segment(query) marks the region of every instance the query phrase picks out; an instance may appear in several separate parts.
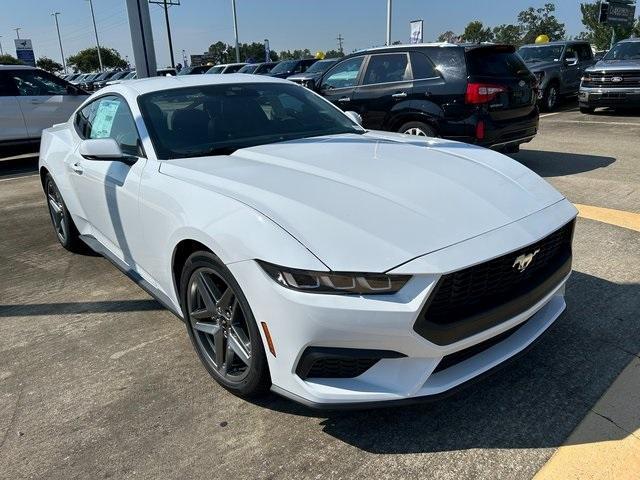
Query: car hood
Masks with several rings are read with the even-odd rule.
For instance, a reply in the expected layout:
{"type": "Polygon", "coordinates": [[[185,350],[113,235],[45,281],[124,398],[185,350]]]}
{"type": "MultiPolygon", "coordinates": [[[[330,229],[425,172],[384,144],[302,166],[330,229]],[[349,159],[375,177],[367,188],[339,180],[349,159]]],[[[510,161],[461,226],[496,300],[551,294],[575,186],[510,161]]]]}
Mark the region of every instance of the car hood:
{"type": "Polygon", "coordinates": [[[640,71],[640,61],[636,60],[601,60],[591,67],[585,70],[589,72],[600,71],[605,71],[609,70],[614,71],[640,71]]]}
{"type": "Polygon", "coordinates": [[[422,140],[401,135],[376,132],[311,138],[241,149],[230,155],[184,159],[162,162],[160,169],[162,173],[234,198],[269,217],[301,242],[332,270],[382,272],[415,258],[512,223],[563,199],[562,195],[534,173],[507,157],[492,151],[460,143],[442,140],[422,140]]]}
{"type": "Polygon", "coordinates": [[[560,62],[552,61],[536,61],[532,62],[525,62],[530,71],[535,72],[556,68],[560,67],[560,62]]]}

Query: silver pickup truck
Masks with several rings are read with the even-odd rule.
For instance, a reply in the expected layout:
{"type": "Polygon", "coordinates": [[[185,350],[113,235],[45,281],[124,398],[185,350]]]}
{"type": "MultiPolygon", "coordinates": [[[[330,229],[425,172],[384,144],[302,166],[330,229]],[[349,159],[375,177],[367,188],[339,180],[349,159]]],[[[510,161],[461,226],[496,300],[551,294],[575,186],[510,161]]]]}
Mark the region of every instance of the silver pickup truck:
{"type": "Polygon", "coordinates": [[[596,107],[610,107],[614,108],[629,107],[640,107],[640,39],[636,38],[622,41],[618,43],[594,66],[586,70],[582,79],[579,96],[579,105],[581,113],[592,113],[596,107]]]}
{"type": "Polygon", "coordinates": [[[525,62],[530,71],[537,77],[539,85],[539,103],[541,110],[550,111],[555,109],[561,97],[576,96],[579,90],[580,81],[584,71],[595,63],[590,43],[582,41],[558,41],[540,44],[525,45],[517,51],[525,62]]]}

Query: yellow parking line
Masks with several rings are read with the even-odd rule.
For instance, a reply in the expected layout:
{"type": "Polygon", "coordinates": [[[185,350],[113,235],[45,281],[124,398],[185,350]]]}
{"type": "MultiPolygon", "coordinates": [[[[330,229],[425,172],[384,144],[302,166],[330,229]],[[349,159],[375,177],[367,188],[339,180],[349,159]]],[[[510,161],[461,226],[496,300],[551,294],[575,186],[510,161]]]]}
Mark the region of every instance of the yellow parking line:
{"type": "Polygon", "coordinates": [[[638,480],[640,476],[640,428],[638,422],[640,406],[640,360],[635,356],[568,438],[563,445],[559,447],[550,459],[535,476],[533,480],[638,480]]]}
{"type": "Polygon", "coordinates": [[[575,205],[579,212],[579,216],[583,218],[594,220],[633,230],[640,232],[640,213],[636,213],[599,207],[586,205],[576,204],[575,205]]]}

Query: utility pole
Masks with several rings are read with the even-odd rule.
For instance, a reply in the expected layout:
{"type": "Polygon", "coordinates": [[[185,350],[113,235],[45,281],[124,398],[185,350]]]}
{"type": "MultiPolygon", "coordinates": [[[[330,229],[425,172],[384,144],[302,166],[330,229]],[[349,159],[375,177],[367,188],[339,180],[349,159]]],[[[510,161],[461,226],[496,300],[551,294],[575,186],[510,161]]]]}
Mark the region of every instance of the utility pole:
{"type": "Polygon", "coordinates": [[[67,70],[65,58],[63,50],[60,32],[58,20],[58,15],[60,15],[60,12],[54,12],[50,15],[54,16],[59,42],[60,50],[64,72],[66,75],[67,71],[67,70]]]}
{"type": "Polygon", "coordinates": [[[340,32],[337,38],[338,44],[339,49],[338,49],[341,54],[344,54],[343,45],[344,36],[343,38],[340,32]]]}
{"type": "Polygon", "coordinates": [[[232,4],[233,18],[234,26],[235,44],[236,62],[240,62],[239,44],[238,39],[237,15],[236,8],[236,1],[232,0],[232,4]]]}
{"type": "Polygon", "coordinates": [[[92,0],[88,0],[90,5],[91,14],[93,23],[96,42],[100,71],[104,69],[101,55],[97,29],[96,25],[94,12],[92,0]]]}
{"type": "Polygon", "coordinates": [[[16,31],[17,39],[20,39],[19,30],[20,32],[21,28],[15,28],[12,30],[16,31]]]}
{"type": "Polygon", "coordinates": [[[387,25],[386,40],[386,44],[387,46],[391,45],[391,32],[392,10],[392,0],[387,0],[387,25]]]}
{"type": "Polygon", "coordinates": [[[182,49],[183,67],[187,67],[188,66],[187,62],[187,58],[185,49],[182,49]]]}
{"type": "MultiPolygon", "coordinates": [[[[4,55],[2,45],[0,40],[0,56],[4,55]]],[[[2,38],[1,34],[0,37],[1,38],[2,38]]]]}

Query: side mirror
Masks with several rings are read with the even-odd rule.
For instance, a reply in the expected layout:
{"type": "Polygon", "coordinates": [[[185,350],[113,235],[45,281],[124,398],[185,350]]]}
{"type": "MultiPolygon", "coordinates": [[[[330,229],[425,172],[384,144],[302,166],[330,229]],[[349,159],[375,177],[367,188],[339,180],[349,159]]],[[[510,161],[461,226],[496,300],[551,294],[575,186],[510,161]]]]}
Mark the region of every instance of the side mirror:
{"type": "Polygon", "coordinates": [[[346,111],[345,114],[347,116],[352,120],[358,124],[358,125],[362,126],[362,116],[357,113],[353,111],[346,111]]]}
{"type": "Polygon", "coordinates": [[[87,160],[106,161],[120,161],[129,164],[135,163],[136,157],[125,155],[116,141],[111,138],[102,138],[100,139],[88,139],[84,140],[80,143],[79,150],[80,155],[87,160]]]}

